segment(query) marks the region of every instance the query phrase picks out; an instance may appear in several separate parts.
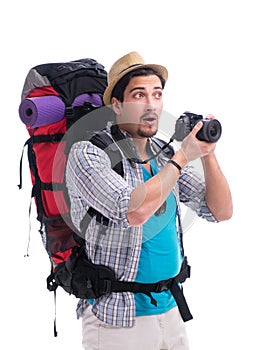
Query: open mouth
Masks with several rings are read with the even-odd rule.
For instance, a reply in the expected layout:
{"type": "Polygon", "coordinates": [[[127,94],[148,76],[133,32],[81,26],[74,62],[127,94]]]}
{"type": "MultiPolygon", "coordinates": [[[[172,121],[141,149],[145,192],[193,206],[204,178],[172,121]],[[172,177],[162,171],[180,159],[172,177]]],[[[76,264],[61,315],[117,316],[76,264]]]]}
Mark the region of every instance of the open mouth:
{"type": "Polygon", "coordinates": [[[152,115],[148,115],[142,118],[142,122],[145,124],[151,125],[157,122],[157,116],[152,115]]]}
{"type": "Polygon", "coordinates": [[[157,119],[153,117],[147,117],[149,118],[144,118],[143,120],[152,122],[153,121],[157,119]]]}

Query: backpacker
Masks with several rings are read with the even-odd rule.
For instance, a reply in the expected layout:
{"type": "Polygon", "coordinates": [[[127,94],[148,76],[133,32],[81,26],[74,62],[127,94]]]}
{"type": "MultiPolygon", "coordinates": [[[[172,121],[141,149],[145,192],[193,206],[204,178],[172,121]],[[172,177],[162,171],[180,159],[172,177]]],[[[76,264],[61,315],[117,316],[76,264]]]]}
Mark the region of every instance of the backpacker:
{"type": "MultiPolygon", "coordinates": [[[[31,195],[35,200],[37,211],[37,219],[40,223],[40,232],[43,243],[51,262],[51,273],[47,280],[48,289],[55,291],[59,284],[67,292],[81,298],[90,298],[114,291],[120,292],[126,290],[150,293],[152,291],[160,292],[166,288],[177,288],[178,283],[182,283],[190,274],[189,267],[185,259],[181,274],[173,281],[163,281],[145,286],[140,286],[135,283],[119,283],[115,280],[113,272],[106,267],[93,265],[85,256],[81,234],[73,225],[70,216],[70,204],[66,189],[64,176],[67,156],[72,144],[77,141],[89,139],[99,147],[105,149],[111,159],[114,170],[123,175],[122,165],[119,160],[120,152],[114,151],[104,133],[100,133],[101,137],[92,137],[96,131],[102,130],[106,125],[108,121],[113,121],[113,115],[110,109],[102,106],[102,96],[107,84],[107,74],[103,66],[95,60],[89,58],[63,63],[51,63],[39,65],[32,68],[26,77],[22,93],[22,99],[19,109],[20,118],[26,126],[30,136],[25,144],[28,148],[28,157],[32,183],[32,191],[31,195]],[[92,279],[88,279],[88,272],[92,279]]],[[[108,219],[89,209],[90,218],[95,215],[108,224],[108,219]]],[[[19,188],[22,188],[22,157],[21,159],[19,188]]],[[[189,320],[191,316],[188,309],[184,317],[189,320]]]]}

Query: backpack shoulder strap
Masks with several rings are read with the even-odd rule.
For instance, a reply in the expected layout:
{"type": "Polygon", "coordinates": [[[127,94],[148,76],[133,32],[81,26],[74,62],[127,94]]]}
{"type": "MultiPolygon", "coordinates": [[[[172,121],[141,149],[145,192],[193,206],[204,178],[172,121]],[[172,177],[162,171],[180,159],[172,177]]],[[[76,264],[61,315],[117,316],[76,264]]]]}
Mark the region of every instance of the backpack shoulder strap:
{"type": "MultiPolygon", "coordinates": [[[[122,161],[122,156],[120,151],[110,136],[103,130],[96,133],[91,137],[89,141],[93,143],[93,144],[106,152],[110,159],[113,170],[117,172],[119,175],[123,177],[124,173],[122,161]]],[[[96,210],[90,207],[82,220],[80,224],[80,228],[81,232],[85,232],[91,220],[95,215],[97,222],[105,226],[108,226],[109,219],[96,210]]]]}
{"type": "Polygon", "coordinates": [[[121,152],[112,139],[105,131],[101,131],[99,132],[94,134],[90,140],[93,144],[106,152],[106,153],[109,157],[111,161],[111,165],[113,170],[123,177],[124,173],[123,169],[122,158],[121,152]]]}

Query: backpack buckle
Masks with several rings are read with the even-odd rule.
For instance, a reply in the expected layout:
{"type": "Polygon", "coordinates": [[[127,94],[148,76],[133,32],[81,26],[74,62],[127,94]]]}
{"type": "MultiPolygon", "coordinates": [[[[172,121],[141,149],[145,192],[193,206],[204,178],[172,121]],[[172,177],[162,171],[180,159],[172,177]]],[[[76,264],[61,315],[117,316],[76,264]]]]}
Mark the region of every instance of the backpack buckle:
{"type": "Polygon", "coordinates": [[[65,114],[67,118],[73,118],[74,116],[74,107],[72,106],[67,106],[65,109],[65,114]]]}
{"type": "Polygon", "coordinates": [[[155,291],[156,293],[160,293],[161,292],[169,289],[170,287],[170,285],[171,279],[169,280],[165,280],[158,282],[157,287],[156,285],[155,291]]]}
{"type": "Polygon", "coordinates": [[[107,294],[105,293],[110,293],[111,291],[111,289],[112,285],[111,280],[105,279],[101,281],[99,288],[100,295],[107,294]]]}

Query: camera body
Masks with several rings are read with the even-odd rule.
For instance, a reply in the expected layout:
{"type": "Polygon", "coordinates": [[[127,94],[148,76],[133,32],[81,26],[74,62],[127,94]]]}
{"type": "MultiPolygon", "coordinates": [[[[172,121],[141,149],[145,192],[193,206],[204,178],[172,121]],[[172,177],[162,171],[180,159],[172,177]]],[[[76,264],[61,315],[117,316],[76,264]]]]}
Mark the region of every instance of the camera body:
{"type": "Polygon", "coordinates": [[[203,122],[203,126],[195,136],[201,141],[212,142],[217,142],[220,137],[221,137],[222,129],[220,122],[216,119],[208,120],[209,119],[204,119],[202,115],[198,115],[190,112],[184,112],[177,120],[175,126],[175,131],[174,138],[178,141],[182,141],[191,131],[198,122],[201,121],[203,122]]]}

